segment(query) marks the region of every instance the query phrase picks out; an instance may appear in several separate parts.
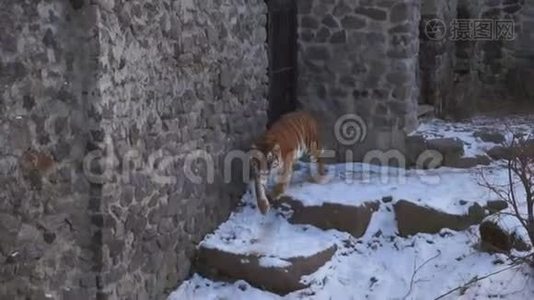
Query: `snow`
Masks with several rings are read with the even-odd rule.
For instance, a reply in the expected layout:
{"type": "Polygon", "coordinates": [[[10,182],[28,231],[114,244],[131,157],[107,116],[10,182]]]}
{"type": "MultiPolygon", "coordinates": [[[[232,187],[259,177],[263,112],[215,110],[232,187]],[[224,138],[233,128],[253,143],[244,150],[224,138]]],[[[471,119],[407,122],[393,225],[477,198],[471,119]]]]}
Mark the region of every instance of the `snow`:
{"type": "Polygon", "coordinates": [[[292,225],[281,215],[272,210],[265,216],[260,215],[259,211],[254,207],[251,192],[243,196],[244,205],[231,215],[228,221],[221,225],[214,233],[210,234],[202,241],[200,245],[207,248],[217,249],[231,253],[246,255],[256,255],[262,257],[272,257],[263,259],[265,264],[274,263],[273,257],[279,260],[303,256],[311,256],[325,250],[333,245],[333,240],[328,233],[309,225],[292,225]]]}
{"type": "MultiPolygon", "coordinates": [[[[241,254],[254,254],[260,256],[260,265],[267,267],[287,267],[291,257],[312,255],[333,244],[338,248],[332,259],[315,272],[300,279],[310,287],[282,297],[256,288],[241,280],[232,283],[216,282],[195,274],[170,295],[168,300],[209,300],[234,299],[238,300],[309,299],[313,300],[406,299],[434,299],[485,275],[494,274],[451,293],[441,299],[534,299],[533,269],[526,265],[512,266],[509,256],[497,253],[491,254],[480,251],[478,225],[459,232],[445,229],[437,234],[419,234],[405,238],[397,236],[397,227],[393,210],[394,201],[405,199],[451,213],[465,213],[473,201],[485,206],[487,200],[498,200],[482,184],[481,173],[490,183],[507,184],[507,171],[496,164],[467,170],[447,168],[427,171],[386,168],[355,163],[329,166],[330,182],[321,185],[308,182],[309,164],[299,163],[287,194],[309,206],[336,203],[355,205],[389,196],[393,197],[393,202],[383,203],[374,215],[364,236],[357,239],[348,234],[334,230],[323,231],[311,226],[289,224],[282,213],[272,209],[265,217],[256,209],[253,194],[249,192],[243,196],[242,205],[214,233],[207,236],[201,245],[241,254]]],[[[418,132],[433,137],[458,137],[464,140],[466,147],[466,156],[478,155],[494,144],[483,142],[473,136],[474,131],[491,127],[503,131],[509,128],[516,130],[532,130],[532,120],[511,119],[501,120],[478,118],[469,123],[444,123],[436,120],[422,125],[418,132]]],[[[499,220],[506,229],[521,231],[516,220],[509,216],[499,220]]],[[[533,252],[515,252],[512,254],[526,256],[533,252]]]]}
{"type": "MultiPolygon", "coordinates": [[[[188,280],[169,296],[169,300],[222,299],[250,299],[254,300],[281,299],[433,299],[476,278],[498,271],[507,270],[474,284],[463,291],[464,295],[455,292],[443,299],[485,299],[502,296],[508,299],[531,299],[534,295],[534,285],[528,284],[530,277],[527,267],[515,267],[508,270],[510,261],[505,255],[484,253],[478,250],[479,235],[477,225],[462,232],[443,230],[438,234],[420,234],[407,238],[396,236],[397,229],[392,206],[394,202],[383,204],[373,217],[365,235],[359,239],[335,230],[323,231],[310,226],[290,225],[281,214],[273,210],[263,217],[253,206],[252,194],[248,193],[243,198],[243,205],[213,234],[208,236],[202,244],[228,251],[261,255],[260,263],[266,267],[285,267],[289,263],[283,259],[300,255],[310,255],[334,242],[339,247],[333,258],[316,272],[302,278],[302,282],[311,284],[309,288],[291,293],[283,297],[256,288],[243,281],[232,283],[215,282],[197,275],[188,280]]],[[[441,179],[438,185],[425,188],[423,184],[407,177],[407,189],[400,185],[395,189],[390,185],[372,181],[365,186],[360,184],[348,185],[338,177],[326,186],[300,182],[301,186],[292,186],[290,193],[306,197],[308,203],[316,203],[326,195],[330,195],[332,199],[379,199],[383,196],[392,196],[396,199],[406,198],[419,199],[424,203],[451,211],[458,211],[463,207],[456,203],[460,199],[476,199],[478,195],[483,195],[483,189],[476,181],[477,170],[457,171],[450,169],[440,169],[435,172],[441,179]]],[[[505,170],[490,166],[484,170],[495,179],[503,180],[506,175],[505,170]]],[[[296,175],[296,182],[305,177],[306,165],[296,175]]],[[[341,170],[340,165],[331,168],[341,170]]]]}
{"type": "MultiPolygon", "coordinates": [[[[369,201],[379,200],[387,196],[392,196],[395,201],[401,200],[418,201],[425,205],[436,209],[455,214],[465,214],[470,206],[475,202],[483,206],[490,200],[495,200],[495,196],[482,186],[479,171],[483,169],[468,170],[462,169],[442,168],[434,170],[400,170],[396,168],[386,167],[382,168],[356,163],[330,166],[329,171],[331,175],[335,174],[328,184],[322,185],[296,179],[285,194],[300,201],[306,206],[319,206],[325,203],[334,203],[357,206],[369,201]],[[353,173],[347,178],[347,170],[353,173]]],[[[495,173],[486,175],[501,183],[506,177],[501,174],[495,173]]],[[[298,176],[302,178],[309,168],[303,165],[298,176]]]]}
{"type": "Polygon", "coordinates": [[[521,116],[497,117],[479,116],[465,122],[449,122],[437,119],[432,119],[422,123],[412,135],[421,135],[428,139],[439,138],[457,138],[463,141],[464,145],[464,157],[474,157],[480,155],[484,155],[490,149],[498,145],[490,142],[484,142],[479,138],[475,137],[474,134],[481,131],[495,132],[504,135],[507,142],[510,142],[514,133],[533,133],[534,123],[534,116],[528,115],[521,116]]]}
{"type": "Polygon", "coordinates": [[[292,263],[282,259],[275,257],[264,257],[266,256],[259,258],[259,265],[263,267],[270,268],[270,267],[275,268],[284,268],[288,267],[292,265],[292,263]]]}
{"type": "MultiPolygon", "coordinates": [[[[359,241],[340,233],[331,233],[338,237],[340,249],[330,262],[311,275],[302,279],[311,283],[310,288],[292,293],[283,297],[252,287],[245,282],[227,283],[214,282],[196,275],[170,296],[168,300],[223,299],[251,299],[255,300],[280,299],[418,299],[433,299],[467,282],[477,276],[481,276],[507,268],[505,256],[497,254],[490,255],[476,250],[477,236],[476,227],[464,232],[455,232],[443,231],[443,236],[423,234],[407,239],[384,235],[377,238],[373,237],[374,231],[359,241]]],[[[460,299],[486,299],[491,295],[514,295],[510,299],[530,299],[534,293],[534,288],[531,284],[520,290],[529,279],[524,269],[512,269],[502,274],[501,280],[495,277],[491,283],[482,281],[460,299]]],[[[459,299],[456,293],[444,299],[459,299]]]]}

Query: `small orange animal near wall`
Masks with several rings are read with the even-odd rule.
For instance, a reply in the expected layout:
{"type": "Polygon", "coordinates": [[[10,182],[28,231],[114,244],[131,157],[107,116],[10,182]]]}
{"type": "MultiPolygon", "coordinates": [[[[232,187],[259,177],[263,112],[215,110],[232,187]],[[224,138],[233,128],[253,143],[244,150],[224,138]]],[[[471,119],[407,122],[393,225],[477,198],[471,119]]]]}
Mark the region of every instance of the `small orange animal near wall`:
{"type": "Polygon", "coordinates": [[[271,195],[271,199],[278,200],[287,188],[291,179],[293,163],[305,154],[309,155],[311,161],[317,163],[318,169],[318,176],[313,177],[316,182],[323,182],[326,177],[324,163],[320,156],[321,152],[317,122],[309,113],[303,112],[292,112],[283,116],[277,121],[253,144],[251,162],[254,185],[258,207],[263,214],[268,212],[270,205],[265,189],[270,174],[273,170],[277,172],[277,182],[271,195]]]}

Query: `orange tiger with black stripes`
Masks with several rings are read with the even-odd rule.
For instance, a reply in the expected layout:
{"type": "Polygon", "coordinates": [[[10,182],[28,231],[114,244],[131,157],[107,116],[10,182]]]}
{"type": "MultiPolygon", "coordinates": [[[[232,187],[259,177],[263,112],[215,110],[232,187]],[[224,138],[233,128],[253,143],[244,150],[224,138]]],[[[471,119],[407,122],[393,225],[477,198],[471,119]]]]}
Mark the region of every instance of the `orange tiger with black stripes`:
{"type": "Polygon", "coordinates": [[[321,152],[317,122],[312,115],[306,112],[299,111],[289,113],[284,115],[277,121],[252,145],[253,153],[251,160],[253,178],[258,207],[262,214],[266,214],[270,208],[270,202],[265,190],[268,179],[272,171],[277,171],[277,182],[270,196],[271,199],[278,200],[283,194],[287,188],[291,179],[293,164],[305,154],[309,155],[311,161],[317,164],[318,176],[313,177],[314,181],[321,183],[325,181],[326,177],[324,162],[321,158],[321,152]]]}

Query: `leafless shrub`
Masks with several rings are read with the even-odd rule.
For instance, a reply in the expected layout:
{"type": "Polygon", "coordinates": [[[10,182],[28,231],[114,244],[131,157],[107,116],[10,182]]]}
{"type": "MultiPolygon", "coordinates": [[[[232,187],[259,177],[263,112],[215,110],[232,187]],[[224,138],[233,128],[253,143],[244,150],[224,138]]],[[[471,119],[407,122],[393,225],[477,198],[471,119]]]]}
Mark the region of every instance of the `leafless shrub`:
{"type": "Polygon", "coordinates": [[[485,187],[495,194],[501,200],[506,202],[512,209],[511,215],[517,219],[528,234],[531,244],[534,244],[534,141],[530,140],[528,135],[514,135],[511,141],[503,147],[504,153],[502,162],[507,171],[507,181],[503,184],[498,184],[487,179],[484,173],[481,173],[482,181],[481,185],[485,187]]]}

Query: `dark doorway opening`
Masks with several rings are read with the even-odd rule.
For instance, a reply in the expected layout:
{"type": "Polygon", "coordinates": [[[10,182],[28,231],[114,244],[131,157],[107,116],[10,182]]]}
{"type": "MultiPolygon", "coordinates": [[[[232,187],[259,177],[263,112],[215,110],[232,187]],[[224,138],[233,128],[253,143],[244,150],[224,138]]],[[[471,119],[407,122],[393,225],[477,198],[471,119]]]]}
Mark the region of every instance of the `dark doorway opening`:
{"type": "Polygon", "coordinates": [[[268,45],[269,65],[269,93],[268,98],[269,102],[268,119],[268,127],[282,115],[296,109],[297,85],[297,9],[296,0],[266,0],[268,7],[267,41],[268,45]]]}

